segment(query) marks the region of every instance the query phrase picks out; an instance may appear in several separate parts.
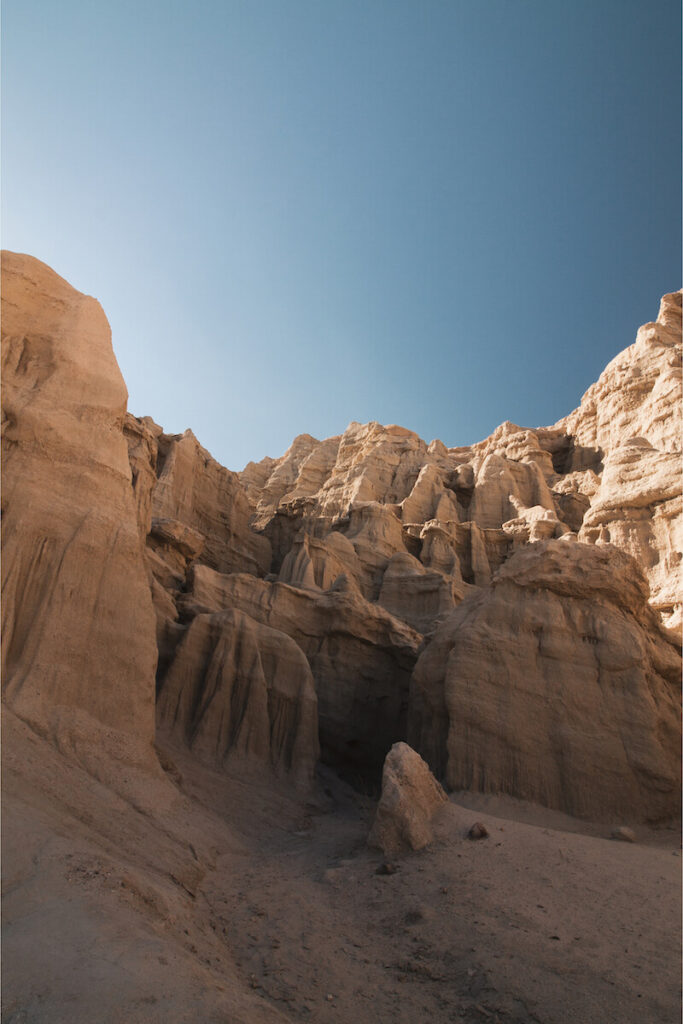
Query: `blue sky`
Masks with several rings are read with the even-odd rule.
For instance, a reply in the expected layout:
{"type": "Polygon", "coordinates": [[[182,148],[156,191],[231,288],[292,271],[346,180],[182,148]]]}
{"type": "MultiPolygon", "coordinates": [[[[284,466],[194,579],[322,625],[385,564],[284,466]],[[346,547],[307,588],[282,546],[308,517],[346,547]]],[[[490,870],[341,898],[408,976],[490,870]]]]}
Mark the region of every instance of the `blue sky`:
{"type": "Polygon", "coordinates": [[[638,325],[656,316],[660,294],[680,287],[680,10],[671,0],[236,0],[3,0],[3,245],[38,257],[105,306],[135,415],[152,415],[169,433],[191,428],[214,456],[234,470],[267,454],[280,455],[298,432],[325,437],[342,431],[351,419],[398,423],[453,446],[485,437],[505,418],[527,426],[550,424],[573,408],[609,359],[632,341],[638,325]]]}

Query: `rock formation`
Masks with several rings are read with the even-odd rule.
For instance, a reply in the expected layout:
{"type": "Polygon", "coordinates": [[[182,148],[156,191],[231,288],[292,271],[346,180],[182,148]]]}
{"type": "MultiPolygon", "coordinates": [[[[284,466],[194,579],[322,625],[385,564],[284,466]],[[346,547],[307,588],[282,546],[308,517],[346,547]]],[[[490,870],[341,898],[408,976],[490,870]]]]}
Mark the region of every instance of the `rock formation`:
{"type": "Polygon", "coordinates": [[[29,257],[5,253],[2,260],[3,478],[2,506],[3,698],[20,716],[42,731],[51,731],[61,711],[85,713],[98,723],[152,744],[154,736],[154,676],[157,658],[152,603],[137,522],[126,443],[122,432],[128,394],[112,350],[109,326],[98,302],[76,291],[45,265],[29,257]]]}
{"type": "Polygon", "coordinates": [[[676,813],[675,649],[662,629],[680,627],[680,293],[664,297],[657,322],[640,329],[636,342],[613,360],[573,413],[552,427],[531,429],[506,422],[478,445],[450,448],[397,426],[352,423],[341,435],[322,440],[301,434],[282,457],[249,464],[240,475],[221,467],[190,432],[168,436],[153,420],[125,414],[126,395],[101,308],[36,261],[8,254],[5,260],[3,366],[5,698],[26,721],[48,733],[52,717],[68,708],[152,743],[155,670],[157,730],[213,769],[247,766],[309,781],[317,755],[352,780],[376,787],[387,750],[407,738],[448,785],[511,793],[585,816],[626,813],[656,821],[676,813]]]}
{"type": "Polygon", "coordinates": [[[581,816],[606,819],[630,816],[656,823],[676,816],[680,799],[679,659],[673,646],[659,631],[656,613],[647,605],[647,584],[631,557],[608,545],[595,546],[553,539],[520,548],[498,572],[489,586],[469,595],[442,624],[416,666],[412,682],[409,740],[445,778],[450,788],[510,794],[581,816]]]}
{"type": "Polygon", "coordinates": [[[230,760],[272,766],[278,774],[290,773],[303,783],[311,781],[319,752],[317,701],[311,670],[301,649],[283,633],[258,623],[243,613],[230,610],[212,614],[198,614],[192,621],[163,680],[158,701],[160,720],[176,731],[200,759],[219,766],[230,760]]]}
{"type": "Polygon", "coordinates": [[[635,343],[614,358],[584,396],[579,408],[558,425],[571,437],[570,465],[577,461],[577,452],[593,452],[603,470],[599,488],[585,516],[579,539],[590,543],[610,541],[633,555],[649,579],[652,603],[660,612],[665,623],[681,632],[683,521],[681,500],[681,292],[663,296],[657,320],[640,328],[635,343]]]}
{"type": "Polygon", "coordinates": [[[445,792],[431,773],[427,765],[411,747],[402,742],[393,745],[385,760],[382,777],[382,789],[374,823],[368,839],[369,845],[381,849],[385,855],[392,856],[412,850],[420,850],[433,840],[432,819],[447,800],[445,792]]]}
{"type": "MultiPolygon", "coordinates": [[[[378,778],[387,749],[405,734],[410,678],[422,637],[378,605],[369,603],[343,575],[326,591],[268,582],[245,574],[222,575],[202,565],[194,565],[186,593],[178,601],[182,619],[238,608],[253,620],[292,639],[307,658],[317,691],[320,735],[325,760],[334,765],[355,782],[367,775],[378,778]]],[[[167,705],[163,700],[159,708],[160,722],[166,721],[167,705]]],[[[162,676],[161,694],[167,686],[162,676]]]]}

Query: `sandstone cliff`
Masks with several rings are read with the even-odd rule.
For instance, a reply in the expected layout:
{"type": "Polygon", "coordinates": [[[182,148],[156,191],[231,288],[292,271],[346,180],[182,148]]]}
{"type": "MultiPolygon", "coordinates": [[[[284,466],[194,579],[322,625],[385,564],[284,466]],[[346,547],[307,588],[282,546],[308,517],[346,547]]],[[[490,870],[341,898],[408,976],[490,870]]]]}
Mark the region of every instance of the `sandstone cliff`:
{"type": "Polygon", "coordinates": [[[655,613],[647,604],[647,585],[633,560],[615,548],[552,540],[520,548],[498,572],[489,586],[467,597],[444,622],[416,666],[412,682],[409,741],[444,775],[450,788],[510,794],[564,810],[576,816],[610,820],[632,816],[654,822],[676,817],[680,799],[679,659],[675,648],[660,634],[655,613]]]}
{"type": "Polygon", "coordinates": [[[451,449],[399,427],[356,423],[326,441],[302,434],[282,457],[251,464],[239,475],[220,466],[190,432],[169,436],[152,419],[130,416],[103,311],[37,260],[6,253],[3,259],[3,1019],[144,1024],[216,1019],[258,1024],[308,1019],[349,1022],[366,1019],[370,1005],[378,1019],[601,1021],[670,1021],[679,995],[674,888],[679,835],[663,827],[678,815],[680,786],[680,676],[673,628],[680,624],[680,294],[665,297],[658,317],[608,367],[574,413],[549,428],[528,429],[506,422],[479,444],[451,449]],[[369,837],[387,857],[420,848],[420,856],[381,864],[365,843],[369,837]],[[633,827],[615,831],[636,844],[609,843],[606,819],[633,827]]]}
{"type": "Polygon", "coordinates": [[[100,724],[152,743],[154,736],[154,676],[157,658],[152,603],[137,522],[127,450],[123,434],[127,392],[113,353],[109,326],[98,302],[79,293],[45,265],[28,257],[4,252],[2,261],[3,479],[2,517],[3,697],[17,713],[41,730],[51,730],[62,710],[87,713],[100,724]]]}
{"type": "Polygon", "coordinates": [[[664,297],[657,322],[640,329],[636,342],[613,360],[573,413],[550,428],[528,429],[506,422],[480,444],[452,449],[397,426],[352,423],[342,434],[322,441],[302,434],[280,459],[268,458],[236,475],[218,464],[190,432],[169,436],[150,419],[125,414],[126,395],[101,309],[36,261],[8,254],[5,260],[3,366],[5,698],[23,718],[42,730],[67,707],[151,743],[155,687],[157,730],[214,767],[248,763],[297,780],[310,780],[318,754],[353,781],[376,787],[387,750],[407,737],[448,785],[511,793],[585,816],[631,814],[658,821],[676,812],[676,686],[670,630],[680,625],[680,293],[664,297]]]}

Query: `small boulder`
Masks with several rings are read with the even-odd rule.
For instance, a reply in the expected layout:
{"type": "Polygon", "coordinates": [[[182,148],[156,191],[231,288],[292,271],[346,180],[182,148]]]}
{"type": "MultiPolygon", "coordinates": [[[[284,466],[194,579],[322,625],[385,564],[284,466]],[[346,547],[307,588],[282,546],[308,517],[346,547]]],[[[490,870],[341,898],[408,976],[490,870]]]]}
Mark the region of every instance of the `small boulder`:
{"type": "Polygon", "coordinates": [[[611,834],[611,839],[624,842],[635,843],[636,841],[636,837],[634,831],[627,827],[622,826],[613,830],[611,834]]]}
{"type": "Polygon", "coordinates": [[[468,838],[474,840],[484,839],[488,837],[489,833],[485,825],[481,822],[475,822],[471,827],[468,833],[468,838]]]}
{"type": "Polygon", "coordinates": [[[375,874],[382,875],[392,875],[396,873],[397,869],[396,865],[389,862],[384,862],[376,869],[375,874]]]}
{"type": "Polygon", "coordinates": [[[448,799],[443,789],[434,777],[425,761],[406,743],[401,742],[393,745],[384,762],[381,797],[373,826],[368,839],[369,846],[380,848],[386,856],[424,848],[433,840],[431,822],[435,813],[448,799]]]}

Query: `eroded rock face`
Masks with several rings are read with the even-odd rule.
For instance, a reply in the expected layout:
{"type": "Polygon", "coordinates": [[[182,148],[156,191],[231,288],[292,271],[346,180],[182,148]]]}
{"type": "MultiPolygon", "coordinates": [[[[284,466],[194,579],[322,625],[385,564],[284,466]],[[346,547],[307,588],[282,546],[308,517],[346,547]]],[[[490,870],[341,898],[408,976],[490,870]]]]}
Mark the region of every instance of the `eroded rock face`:
{"type": "Polygon", "coordinates": [[[269,569],[271,556],[270,545],[266,538],[255,533],[250,528],[251,509],[245,492],[236,475],[216,462],[189,431],[179,436],[161,435],[159,441],[158,474],[152,495],[152,517],[176,520],[204,536],[203,561],[221,572],[244,571],[263,576],[269,569]]]}
{"type": "Polygon", "coordinates": [[[632,553],[648,577],[653,605],[658,609],[666,625],[681,633],[681,559],[683,520],[681,513],[681,292],[663,296],[657,320],[640,328],[635,343],[614,358],[584,396],[578,409],[558,424],[571,438],[574,449],[598,451],[604,467],[596,500],[586,514],[580,538],[591,543],[605,539],[632,553]]]}
{"type": "Polygon", "coordinates": [[[385,760],[382,775],[382,791],[373,826],[368,839],[368,845],[381,849],[385,855],[391,856],[426,847],[433,839],[432,820],[437,812],[448,800],[442,787],[433,776],[424,760],[406,743],[401,742],[393,745],[385,760]]]}
{"type": "Polygon", "coordinates": [[[97,301],[78,292],[45,265],[30,257],[4,252],[2,260],[3,463],[2,582],[3,604],[3,697],[19,715],[38,728],[50,731],[65,708],[87,714],[100,723],[151,744],[154,734],[154,675],[157,657],[153,609],[137,521],[146,517],[145,508],[136,509],[123,425],[128,395],[113,353],[108,323],[97,301]]]}
{"type": "Polygon", "coordinates": [[[406,552],[395,554],[390,560],[384,573],[378,603],[393,615],[406,622],[421,633],[428,633],[435,627],[439,620],[451,610],[462,597],[464,588],[452,578],[438,571],[428,571],[418,559],[406,552]]]}
{"type": "Polygon", "coordinates": [[[230,609],[242,611],[252,619],[291,637],[308,659],[315,682],[318,699],[320,735],[324,758],[354,782],[365,778],[378,779],[385,753],[406,731],[409,679],[422,641],[421,635],[380,607],[365,600],[357,589],[341,576],[329,590],[323,592],[260,580],[245,574],[222,575],[198,564],[193,570],[186,594],[179,603],[184,618],[230,609]]]}
{"type": "MultiPolygon", "coordinates": [[[[289,553],[304,534],[315,535],[320,546],[332,530],[350,539],[363,568],[347,570],[370,601],[380,600],[385,574],[394,556],[406,552],[457,584],[487,585],[496,569],[521,545],[578,533],[585,543],[610,542],[634,555],[649,579],[652,603],[668,627],[681,628],[680,578],[681,294],[664,296],[657,321],[640,329],[635,343],[617,356],[588,391],[575,411],[552,427],[531,430],[506,421],[483,441],[470,447],[448,448],[437,440],[428,445],[412,432],[399,427],[352,423],[342,435],[320,442],[306,434],[296,440],[284,457],[248,465],[241,477],[257,510],[255,523],[274,544],[273,570],[294,581],[289,553]]],[[[420,627],[408,600],[405,611],[420,627]]],[[[314,574],[321,576],[319,553],[314,574]]],[[[393,584],[388,579],[385,597],[393,584]]]]}
{"type": "Polygon", "coordinates": [[[646,439],[637,437],[629,439],[606,456],[601,482],[592,504],[585,513],[578,539],[592,543],[611,543],[632,554],[647,576],[650,586],[652,606],[660,612],[664,624],[680,631],[683,547],[683,513],[681,497],[681,453],[660,451],[653,448],[646,439]]]}
{"type": "Polygon", "coordinates": [[[5,700],[43,732],[55,718],[66,750],[65,720],[84,715],[147,742],[152,738],[152,680],[158,653],[158,723],[213,766],[239,761],[308,779],[316,752],[316,695],[323,757],[354,781],[378,779],[386,751],[406,736],[448,784],[508,792],[588,816],[629,811],[655,821],[675,812],[673,651],[659,628],[680,626],[681,547],[680,426],[680,293],[663,298],[658,321],[641,329],[635,343],[612,361],[572,414],[551,427],[531,430],[506,421],[481,443],[452,449],[397,426],[352,423],[342,435],[322,440],[301,434],[282,457],[249,464],[239,476],[220,466],[190,432],[169,436],[150,419],[125,415],[126,394],[100,307],[36,261],[7,254],[4,272],[3,564],[5,700]]]}
{"type": "Polygon", "coordinates": [[[680,798],[679,661],[675,647],[660,633],[656,614],[647,603],[648,586],[633,560],[611,545],[590,546],[557,539],[520,548],[495,575],[489,587],[468,596],[443,624],[417,664],[412,682],[409,739],[438,773],[443,772],[450,788],[507,793],[586,817],[617,818],[620,814],[654,822],[677,816],[680,798]]]}
{"type": "Polygon", "coordinates": [[[201,760],[220,767],[227,762],[245,762],[255,767],[271,765],[279,775],[288,774],[301,783],[310,783],[319,754],[317,700],[311,670],[301,649],[283,633],[258,623],[243,612],[226,611],[196,616],[185,633],[163,678],[158,699],[159,720],[167,729],[179,735],[201,760]]]}
{"type": "Polygon", "coordinates": [[[601,453],[609,452],[631,437],[643,437],[657,450],[667,452],[680,451],[681,337],[681,291],[662,297],[657,320],[644,325],[638,330],[635,342],[616,356],[582,398],[580,406],[557,425],[573,440],[573,453],[585,449],[601,453]]]}

